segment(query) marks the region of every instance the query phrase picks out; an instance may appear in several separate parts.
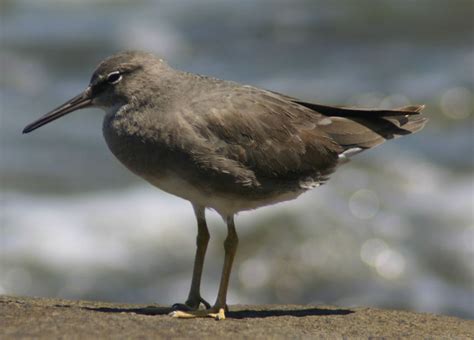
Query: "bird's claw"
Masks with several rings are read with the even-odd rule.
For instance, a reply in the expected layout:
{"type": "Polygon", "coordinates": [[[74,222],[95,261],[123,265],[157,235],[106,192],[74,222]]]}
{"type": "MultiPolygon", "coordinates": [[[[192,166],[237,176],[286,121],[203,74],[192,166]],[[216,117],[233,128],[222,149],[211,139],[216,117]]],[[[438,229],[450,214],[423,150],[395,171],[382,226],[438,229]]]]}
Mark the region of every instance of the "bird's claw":
{"type": "Polygon", "coordinates": [[[225,315],[225,309],[223,308],[217,308],[213,307],[205,310],[201,310],[187,311],[177,310],[173,311],[170,313],[168,315],[174,318],[199,318],[208,317],[213,318],[216,320],[223,320],[226,318],[225,315]]]}

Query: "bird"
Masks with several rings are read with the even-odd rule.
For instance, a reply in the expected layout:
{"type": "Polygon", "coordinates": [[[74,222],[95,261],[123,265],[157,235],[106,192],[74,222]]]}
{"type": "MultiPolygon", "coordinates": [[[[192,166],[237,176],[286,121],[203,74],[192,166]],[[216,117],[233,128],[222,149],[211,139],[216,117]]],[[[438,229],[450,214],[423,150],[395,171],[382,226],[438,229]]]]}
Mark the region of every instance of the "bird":
{"type": "Polygon", "coordinates": [[[225,318],[228,308],[226,300],[230,274],[238,244],[234,216],[240,212],[294,199],[303,193],[325,183],[338,166],[348,161],[354,155],[379,145],[388,140],[414,133],[422,129],[428,120],[421,113],[425,105],[414,105],[391,109],[370,109],[323,105],[309,102],[276,92],[242,84],[174,69],[164,60],[150,53],[141,51],[123,51],[110,56],[99,63],[84,91],[25,127],[22,133],[28,133],[71,112],[92,107],[105,111],[102,128],[106,144],[115,157],[132,172],[163,191],[191,202],[197,222],[196,250],[190,290],[186,302],[173,305],[170,315],[177,318],[210,317],[220,320],[225,318]],[[206,209],[211,209],[220,214],[227,226],[227,235],[224,242],[224,262],[216,300],[212,306],[201,297],[200,287],[206,251],[210,237],[205,216],[206,209]]]}

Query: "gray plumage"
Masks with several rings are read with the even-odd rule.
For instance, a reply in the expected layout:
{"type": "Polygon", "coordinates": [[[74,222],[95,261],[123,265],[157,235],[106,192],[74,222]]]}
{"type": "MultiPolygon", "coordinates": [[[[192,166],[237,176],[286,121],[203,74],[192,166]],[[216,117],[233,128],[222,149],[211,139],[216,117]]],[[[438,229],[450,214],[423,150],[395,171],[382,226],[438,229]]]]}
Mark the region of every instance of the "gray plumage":
{"type": "MultiPolygon", "coordinates": [[[[219,195],[230,200],[237,194],[249,203],[241,209],[248,209],[275,202],[273,198],[295,197],[307,189],[324,182],[341,160],[341,155],[347,150],[354,149],[361,151],[378,145],[389,139],[415,132],[422,128],[426,119],[417,115],[423,106],[406,107],[394,110],[359,110],[326,106],[303,102],[294,98],[250,86],[174,70],[164,62],[148,54],[129,52],[105,60],[96,70],[93,80],[116,69],[118,65],[125,63],[131,68],[141,68],[135,73],[131,73],[126,82],[117,84],[112,90],[119,95],[124,91],[124,105],[117,112],[111,111],[104,120],[103,131],[111,151],[132,171],[156,184],[158,177],[172,175],[185,179],[188,184],[208,195],[219,195]],[[146,62],[150,59],[154,62],[149,69],[146,62]]],[[[224,215],[237,212],[218,206],[210,206],[224,215]]]]}
{"type": "Polygon", "coordinates": [[[223,318],[230,270],[237,245],[237,238],[233,218],[237,212],[296,198],[300,194],[325,182],[338,165],[348,160],[352,155],[381,144],[387,140],[419,131],[427,121],[420,113],[424,106],[409,106],[391,110],[343,108],[305,102],[295,98],[250,86],[175,70],[162,60],[143,52],[123,52],[104,60],[95,71],[88,87],[84,92],[26,127],[23,132],[29,132],[70,112],[89,106],[99,107],[107,111],[103,123],[103,131],[107,144],[114,155],[133,172],[161,189],[190,201],[193,205],[198,223],[198,246],[190,293],[185,305],[177,305],[180,311],[190,309],[195,317],[200,303],[211,306],[200,297],[199,288],[204,256],[209,238],[204,213],[204,208],[214,208],[227,221],[228,235],[225,244],[226,253],[221,283],[216,304],[205,314],[223,318]]]}

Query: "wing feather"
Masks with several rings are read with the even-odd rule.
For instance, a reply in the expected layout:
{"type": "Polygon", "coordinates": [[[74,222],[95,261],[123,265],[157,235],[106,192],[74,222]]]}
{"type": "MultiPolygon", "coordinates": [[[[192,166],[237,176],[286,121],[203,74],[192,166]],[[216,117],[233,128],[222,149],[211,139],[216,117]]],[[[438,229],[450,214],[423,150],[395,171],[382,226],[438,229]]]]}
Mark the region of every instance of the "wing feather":
{"type": "MultiPolygon", "coordinates": [[[[294,180],[310,177],[317,181],[324,181],[334,169],[338,160],[338,154],[344,150],[317,126],[318,120],[324,120],[324,116],[274,93],[247,86],[237,86],[231,89],[225,88],[193,99],[187,106],[187,117],[193,126],[193,130],[206,140],[210,152],[197,158],[223,158],[233,162],[231,166],[236,166],[243,171],[251,171],[257,182],[261,179],[294,180]]],[[[203,163],[213,164],[212,160],[203,163]]],[[[257,183],[249,179],[248,183],[257,183]]]]}

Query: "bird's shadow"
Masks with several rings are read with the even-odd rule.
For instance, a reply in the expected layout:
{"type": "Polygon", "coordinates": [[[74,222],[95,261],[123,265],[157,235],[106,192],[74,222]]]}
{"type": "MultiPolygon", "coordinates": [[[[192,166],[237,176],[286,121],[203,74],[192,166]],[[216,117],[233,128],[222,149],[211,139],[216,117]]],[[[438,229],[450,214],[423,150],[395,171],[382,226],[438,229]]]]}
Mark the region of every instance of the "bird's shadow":
{"type": "Polygon", "coordinates": [[[127,313],[143,315],[164,315],[168,314],[173,311],[171,307],[146,306],[148,307],[136,308],[128,308],[106,307],[80,307],[86,310],[99,312],[106,313],[127,313]]]}
{"type": "Polygon", "coordinates": [[[304,308],[302,309],[295,309],[289,310],[279,309],[257,310],[251,310],[229,311],[226,315],[227,317],[236,319],[253,318],[261,318],[272,317],[289,316],[298,317],[317,316],[340,315],[345,315],[350,314],[355,312],[347,309],[332,309],[310,308],[304,308]]]}
{"type": "MultiPolygon", "coordinates": [[[[300,309],[294,309],[290,310],[280,309],[254,310],[250,309],[234,311],[230,311],[225,314],[227,318],[235,319],[256,318],[278,317],[283,316],[303,317],[312,316],[346,315],[354,313],[354,311],[347,309],[333,309],[311,308],[304,308],[300,309]]],[[[149,307],[135,308],[98,307],[80,307],[83,309],[91,311],[106,313],[127,313],[143,315],[166,315],[173,311],[172,307],[167,307],[147,306],[149,307]]]]}

